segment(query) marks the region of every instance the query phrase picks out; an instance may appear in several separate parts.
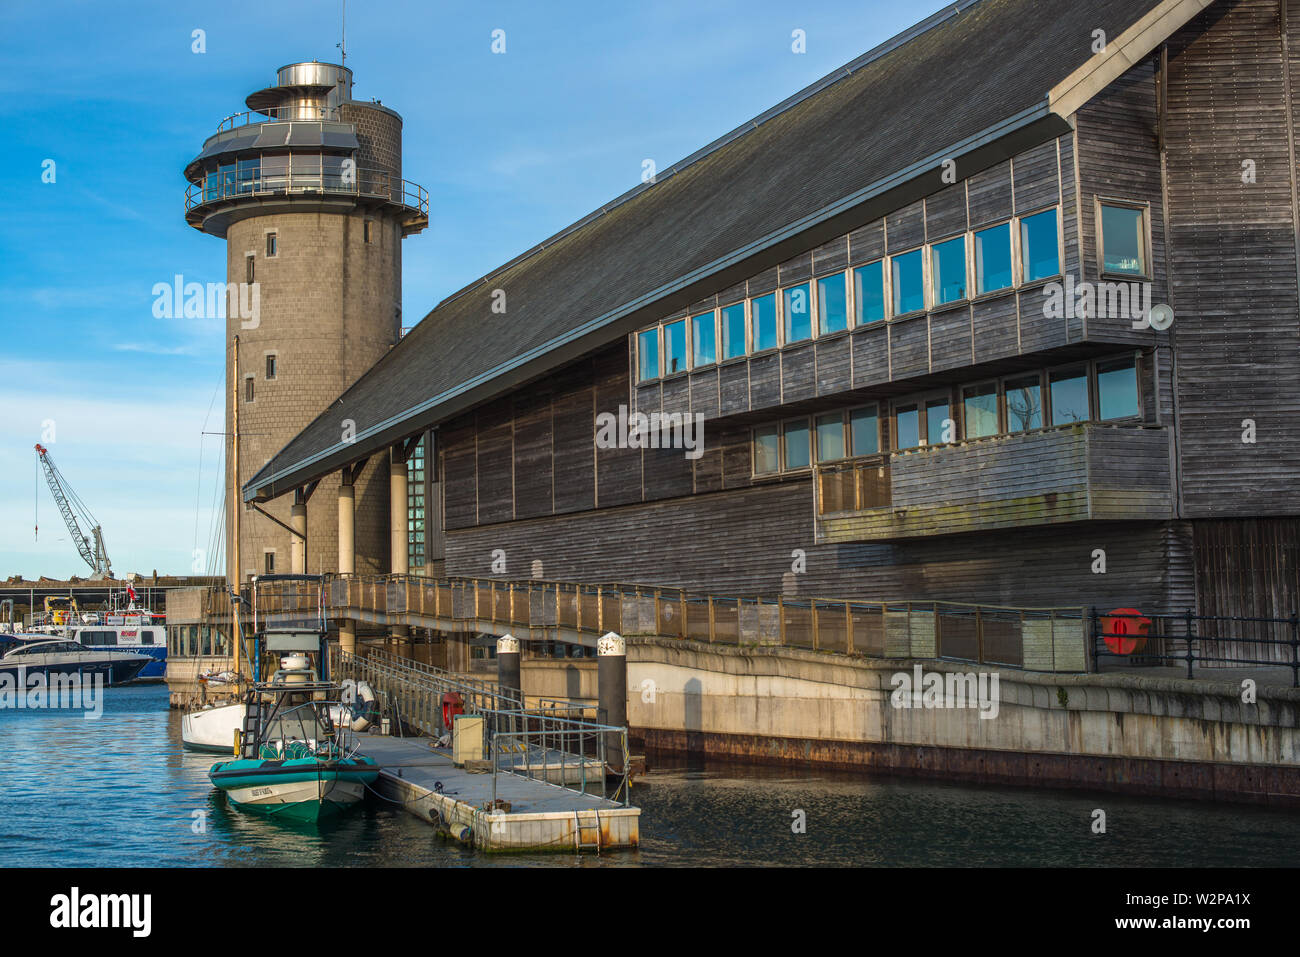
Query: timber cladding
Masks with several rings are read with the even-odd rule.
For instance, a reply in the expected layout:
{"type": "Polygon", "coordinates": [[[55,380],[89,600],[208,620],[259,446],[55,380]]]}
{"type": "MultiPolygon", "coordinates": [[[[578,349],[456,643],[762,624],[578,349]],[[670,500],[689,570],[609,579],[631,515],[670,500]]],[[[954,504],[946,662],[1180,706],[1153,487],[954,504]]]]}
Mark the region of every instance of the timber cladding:
{"type": "Polygon", "coordinates": [[[501,578],[528,576],[540,561],[543,578],[555,580],[675,585],[725,595],[791,595],[872,600],[914,598],[1019,605],[1089,605],[1149,608],[1184,607],[1194,598],[1190,573],[1191,531],[1183,522],[1102,522],[928,538],[888,544],[814,545],[811,482],[808,478],[742,489],[447,532],[447,573],[452,576],[492,577],[493,551],[505,551],[507,567],[501,578]],[[1106,551],[1106,573],[1093,572],[1095,549],[1106,551]],[[806,572],[793,573],[796,548],[805,552],[806,572]]]}
{"type": "Polygon", "coordinates": [[[1295,128],[1298,111],[1296,53],[1300,45],[1300,4],[1266,0],[1239,0],[1213,5],[1170,40],[1168,56],[1168,180],[1172,295],[1177,317],[1172,330],[1176,351],[1183,508],[1189,518],[1300,514],[1300,366],[1300,302],[1297,295],[1295,128]]]}

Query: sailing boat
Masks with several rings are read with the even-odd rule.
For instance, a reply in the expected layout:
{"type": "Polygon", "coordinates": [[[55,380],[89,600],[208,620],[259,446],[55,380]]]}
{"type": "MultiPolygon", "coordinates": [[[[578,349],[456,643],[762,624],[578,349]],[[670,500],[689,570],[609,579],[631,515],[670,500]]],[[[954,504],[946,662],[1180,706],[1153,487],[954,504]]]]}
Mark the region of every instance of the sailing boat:
{"type": "MultiPolygon", "coordinates": [[[[231,684],[231,694],[238,696],[245,679],[242,629],[240,619],[240,579],[239,528],[239,405],[237,387],[239,380],[239,335],[233,337],[233,387],[231,396],[233,416],[232,451],[232,496],[229,504],[233,531],[232,537],[234,584],[226,583],[232,604],[232,672],[201,679],[207,684],[231,684]]],[[[235,745],[236,737],[243,726],[247,708],[243,701],[220,705],[206,703],[182,715],[182,742],[185,749],[212,752],[231,753],[235,745]]]]}

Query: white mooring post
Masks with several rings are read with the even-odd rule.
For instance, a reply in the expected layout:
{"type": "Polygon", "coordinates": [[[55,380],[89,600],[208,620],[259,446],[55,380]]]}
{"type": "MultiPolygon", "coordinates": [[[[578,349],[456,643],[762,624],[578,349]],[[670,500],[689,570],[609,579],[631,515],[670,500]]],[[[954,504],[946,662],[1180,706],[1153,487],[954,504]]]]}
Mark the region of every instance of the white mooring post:
{"type": "MultiPolygon", "coordinates": [[[[607,633],[598,640],[598,697],[600,716],[604,724],[624,728],[627,724],[627,686],[626,643],[623,637],[611,631],[607,633]]],[[[623,773],[624,758],[621,735],[607,731],[605,747],[607,766],[615,773],[623,773]]]]}
{"type": "Polygon", "coordinates": [[[521,680],[521,657],[519,640],[510,634],[506,634],[497,638],[498,685],[501,695],[508,702],[507,707],[511,710],[523,707],[523,698],[521,680]]]}

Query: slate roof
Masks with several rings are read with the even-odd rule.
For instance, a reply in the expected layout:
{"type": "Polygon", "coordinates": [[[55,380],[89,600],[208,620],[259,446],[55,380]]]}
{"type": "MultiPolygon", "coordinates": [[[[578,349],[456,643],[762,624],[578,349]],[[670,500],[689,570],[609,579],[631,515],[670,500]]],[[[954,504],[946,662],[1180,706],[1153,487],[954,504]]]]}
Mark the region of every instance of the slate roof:
{"type": "MultiPolygon", "coordinates": [[[[245,487],[245,497],[271,497],[440,422],[627,334],[633,328],[690,303],[729,267],[751,266],[781,239],[797,243],[815,219],[848,214],[889,185],[935,172],[941,158],[1050,116],[1046,94],[1090,59],[1095,29],[1114,39],[1154,7],[1156,0],[962,0],[856,60],[623,196],[437,305],[413,330],[281,451],[245,487]],[[492,290],[506,290],[507,315],[492,314],[492,290]],[[356,422],[356,440],[347,446],[340,442],[344,418],[356,422]]],[[[782,259],[799,250],[786,246],[782,259]]]]}

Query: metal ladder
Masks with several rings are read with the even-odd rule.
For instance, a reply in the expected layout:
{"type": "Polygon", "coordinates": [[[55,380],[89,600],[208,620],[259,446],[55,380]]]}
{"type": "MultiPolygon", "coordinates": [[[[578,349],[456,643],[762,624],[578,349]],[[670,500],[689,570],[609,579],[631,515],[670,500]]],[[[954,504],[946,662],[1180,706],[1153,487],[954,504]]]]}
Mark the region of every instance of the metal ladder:
{"type": "Polygon", "coordinates": [[[575,810],[575,850],[579,851],[588,850],[600,851],[601,847],[601,834],[599,809],[575,810]],[[584,831],[592,833],[594,839],[590,840],[584,839],[584,831]],[[589,816],[585,824],[583,819],[584,815],[589,816]]]}
{"type": "Polygon", "coordinates": [[[254,750],[254,743],[257,739],[260,727],[261,711],[259,704],[251,701],[246,707],[241,729],[240,746],[240,757],[255,759],[259,756],[254,750]]]}

